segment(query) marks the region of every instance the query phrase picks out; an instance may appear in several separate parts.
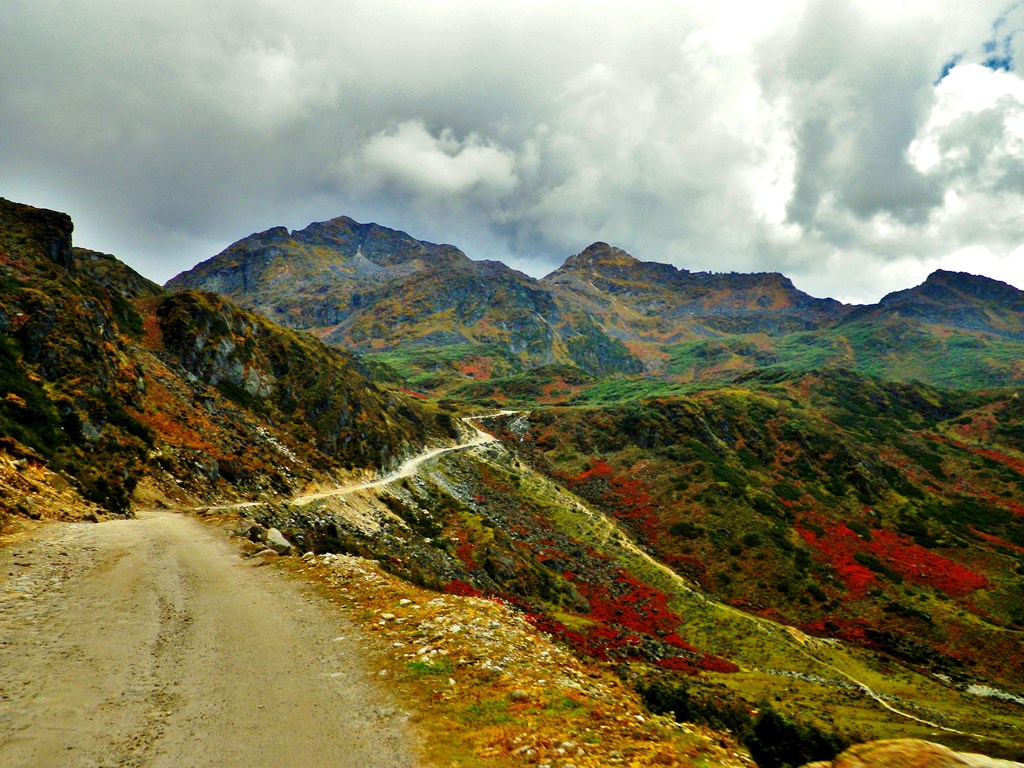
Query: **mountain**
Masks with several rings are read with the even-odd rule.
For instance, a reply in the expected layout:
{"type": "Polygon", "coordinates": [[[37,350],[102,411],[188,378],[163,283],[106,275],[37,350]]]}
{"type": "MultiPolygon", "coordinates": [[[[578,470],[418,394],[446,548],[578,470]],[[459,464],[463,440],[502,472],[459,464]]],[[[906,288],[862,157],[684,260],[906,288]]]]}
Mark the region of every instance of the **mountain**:
{"type": "Polygon", "coordinates": [[[620,249],[604,243],[595,243],[579,254],[571,257],[558,269],[544,278],[544,282],[572,297],[565,300],[581,303],[602,319],[602,325],[626,329],[637,339],[654,340],[666,343],[729,333],[748,333],[762,331],[774,334],[795,330],[809,330],[843,318],[848,308],[833,299],[816,299],[796,289],[790,280],[779,274],[697,273],[656,262],[641,262],[620,249]]]}
{"type": "Polygon", "coordinates": [[[280,323],[315,334],[333,346],[359,350],[382,378],[415,391],[478,398],[489,388],[492,400],[515,399],[538,369],[568,365],[600,380],[590,393],[557,387],[585,398],[603,399],[622,391],[652,394],[723,383],[760,368],[808,372],[831,364],[886,378],[965,388],[1019,384],[1024,374],[1017,362],[1024,356],[1024,294],[1005,283],[959,273],[937,271],[921,286],[885,296],[878,304],[855,307],[803,294],[784,275],[693,272],[658,262],[644,262],[607,243],[594,243],[539,281],[496,262],[473,261],[455,247],[421,242],[405,233],[340,217],[293,233],[279,227],[246,238],[168,283],[168,289],[198,288],[217,292],[280,323]],[[608,386],[609,375],[640,377],[642,384],[608,386]]]}
{"type": "Polygon", "coordinates": [[[470,260],[456,248],[417,241],[405,233],[370,224],[360,224],[347,217],[340,217],[293,232],[281,227],[252,235],[233,244],[220,254],[169,281],[166,287],[171,290],[198,288],[221,294],[282,324],[301,329],[318,329],[335,325],[361,306],[363,292],[436,266],[462,264],[470,260]]]}
{"type": "MultiPolygon", "coordinates": [[[[21,469],[46,468],[53,483],[69,483],[81,497],[112,513],[127,514],[133,496],[146,491],[153,501],[295,491],[343,470],[388,468],[427,441],[454,437],[451,420],[429,407],[376,388],[350,354],[327,347],[308,336],[278,326],[215,295],[189,291],[170,295],[111,256],[72,248],[72,222],[66,215],[0,200],[0,435],[5,436],[4,450],[21,469]]],[[[4,510],[17,500],[4,497],[4,510]]]]}
{"type": "Polygon", "coordinates": [[[888,294],[873,306],[859,308],[849,315],[848,321],[862,321],[869,318],[906,318],[928,324],[1001,336],[1019,341],[1024,340],[1024,293],[1006,283],[981,276],[942,270],[936,270],[920,286],[888,294]]]}
{"type": "Polygon", "coordinates": [[[341,217],[293,232],[278,228],[247,237],[206,262],[168,281],[168,289],[198,288],[218,292],[277,321],[311,332],[336,346],[365,350],[450,347],[458,356],[467,349],[484,350],[489,366],[509,370],[552,362],[568,362],[597,373],[638,372],[642,366],[619,341],[602,333],[586,316],[562,310],[547,291],[534,280],[497,262],[473,261],[455,247],[417,241],[405,233],[341,217]]]}

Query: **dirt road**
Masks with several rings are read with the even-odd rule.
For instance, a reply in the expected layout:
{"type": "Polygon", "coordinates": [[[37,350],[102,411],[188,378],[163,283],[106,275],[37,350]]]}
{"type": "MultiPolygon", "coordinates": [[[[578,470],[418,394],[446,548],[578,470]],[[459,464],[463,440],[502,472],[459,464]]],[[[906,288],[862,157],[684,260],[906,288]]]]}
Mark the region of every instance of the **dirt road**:
{"type": "MultiPolygon", "coordinates": [[[[292,498],[290,503],[301,506],[323,498],[342,496],[360,491],[384,486],[396,480],[414,476],[427,461],[447,453],[464,450],[494,442],[498,439],[477,427],[472,422],[479,419],[513,414],[517,411],[504,410],[487,416],[465,417],[461,420],[474,429],[474,437],[459,444],[427,450],[407,460],[396,470],[382,478],[372,481],[341,486],[292,498]]],[[[237,506],[250,506],[250,502],[246,504],[237,506]]]]}
{"type": "Polygon", "coordinates": [[[273,766],[393,768],[415,765],[403,714],[385,696],[363,663],[355,630],[324,603],[281,574],[248,561],[195,520],[175,513],[151,512],[132,520],[92,524],[62,524],[41,529],[33,538],[0,550],[0,766],[175,766],[273,766]]]}

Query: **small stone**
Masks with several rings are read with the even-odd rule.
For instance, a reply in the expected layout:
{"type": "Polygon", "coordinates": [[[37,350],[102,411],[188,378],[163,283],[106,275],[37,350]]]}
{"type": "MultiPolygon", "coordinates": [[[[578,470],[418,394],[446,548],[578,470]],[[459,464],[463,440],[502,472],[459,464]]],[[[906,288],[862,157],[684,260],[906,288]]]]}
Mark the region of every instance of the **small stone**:
{"type": "Polygon", "coordinates": [[[405,606],[411,605],[413,601],[409,599],[404,598],[399,601],[399,605],[404,607],[405,606]]]}
{"type": "Polygon", "coordinates": [[[307,552],[303,554],[301,560],[308,562],[315,559],[316,557],[315,553],[311,552],[307,552]]]}
{"type": "Polygon", "coordinates": [[[383,613],[380,618],[385,621],[391,621],[396,618],[395,614],[391,613],[383,613]]]}
{"type": "Polygon", "coordinates": [[[509,699],[513,701],[522,701],[528,699],[528,694],[524,691],[520,689],[516,689],[509,695],[509,699]]]}

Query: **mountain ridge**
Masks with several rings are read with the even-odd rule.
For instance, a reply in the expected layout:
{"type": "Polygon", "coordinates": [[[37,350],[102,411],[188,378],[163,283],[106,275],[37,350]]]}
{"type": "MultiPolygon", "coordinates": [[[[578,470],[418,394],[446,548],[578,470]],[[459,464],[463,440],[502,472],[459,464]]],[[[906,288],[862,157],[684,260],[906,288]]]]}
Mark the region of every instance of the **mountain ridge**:
{"type": "Polygon", "coordinates": [[[445,392],[468,380],[500,378],[551,365],[573,365],[589,376],[641,376],[694,386],[722,381],[764,366],[808,369],[831,363],[902,380],[917,379],[944,386],[1010,385],[1024,380],[1024,370],[1013,362],[1024,350],[1024,293],[1004,283],[961,273],[937,271],[920,286],[891,293],[874,305],[854,305],[807,295],[782,273],[701,273],[655,261],[643,261],[608,243],[595,242],[540,279],[533,278],[495,261],[474,261],[454,246],[422,242],[402,231],[340,217],[290,232],[281,227],[252,235],[167,283],[171,290],[189,287],[214,290],[285,325],[309,331],[332,345],[355,349],[374,360],[403,371],[423,392],[445,392]],[[925,364],[907,364],[924,349],[933,355],[925,364]],[[943,357],[960,361],[956,367],[941,364],[943,357]]]}
{"type": "MultiPolygon", "coordinates": [[[[0,352],[3,398],[0,402],[0,434],[11,440],[12,456],[31,455],[65,477],[84,498],[115,514],[127,514],[137,483],[145,478],[154,483],[152,499],[278,493],[350,469],[386,469],[424,440],[453,438],[451,420],[396,393],[376,388],[352,354],[325,346],[308,335],[285,329],[212,293],[167,293],[112,256],[72,247],[73,222],[67,215],[0,200],[0,352]]],[[[16,500],[4,498],[0,518],[16,500]]]]}

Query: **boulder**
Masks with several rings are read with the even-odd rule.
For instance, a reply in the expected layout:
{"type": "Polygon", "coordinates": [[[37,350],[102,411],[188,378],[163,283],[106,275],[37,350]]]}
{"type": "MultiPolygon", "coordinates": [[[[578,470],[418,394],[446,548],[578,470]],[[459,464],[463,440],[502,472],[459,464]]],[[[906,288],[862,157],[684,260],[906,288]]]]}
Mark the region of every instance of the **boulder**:
{"type": "Polygon", "coordinates": [[[808,764],[804,768],[1024,768],[1024,763],[995,759],[972,753],[958,753],[938,744],[916,739],[896,739],[863,743],[851,747],[833,760],[808,764]]]}
{"type": "Polygon", "coordinates": [[[287,554],[291,551],[292,547],[291,543],[287,540],[279,530],[275,528],[269,528],[266,533],[266,542],[267,546],[282,555],[287,554]]]}

